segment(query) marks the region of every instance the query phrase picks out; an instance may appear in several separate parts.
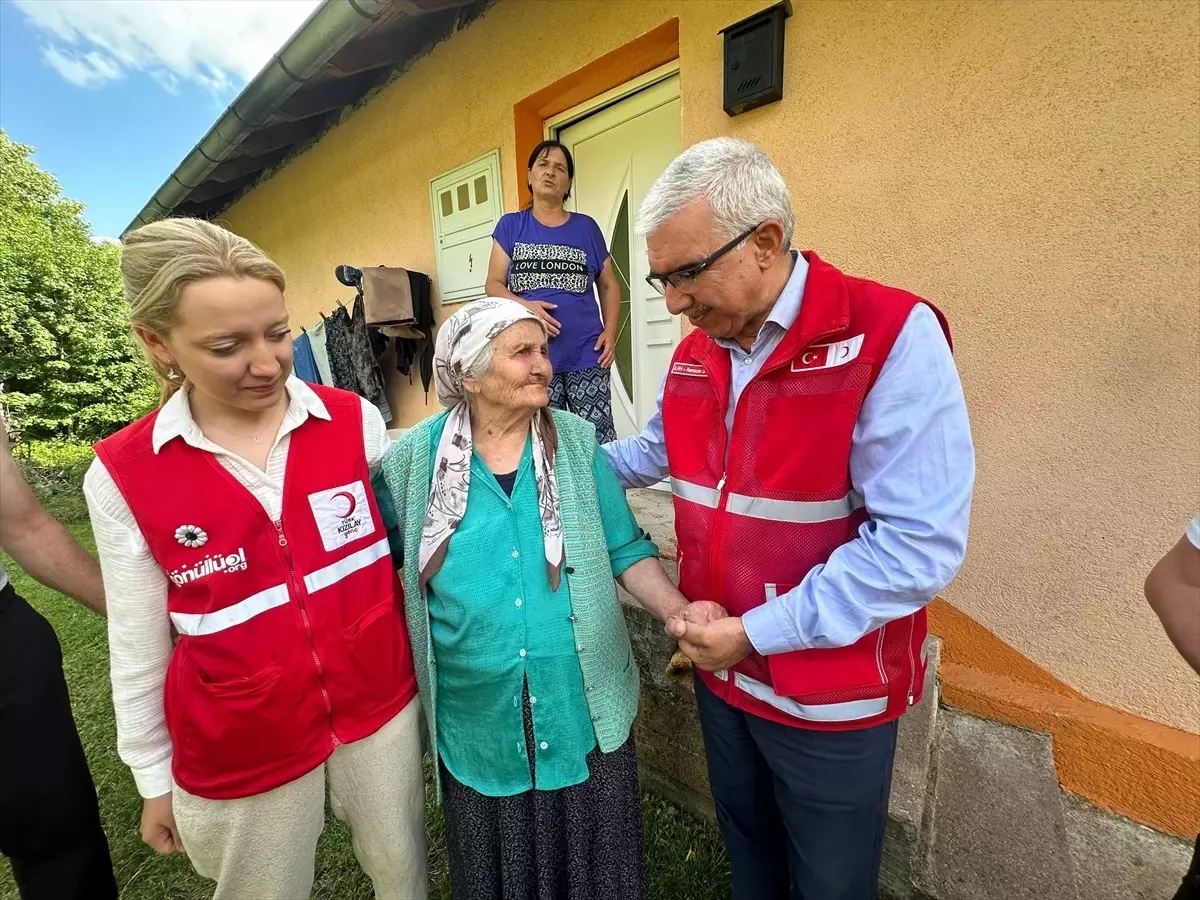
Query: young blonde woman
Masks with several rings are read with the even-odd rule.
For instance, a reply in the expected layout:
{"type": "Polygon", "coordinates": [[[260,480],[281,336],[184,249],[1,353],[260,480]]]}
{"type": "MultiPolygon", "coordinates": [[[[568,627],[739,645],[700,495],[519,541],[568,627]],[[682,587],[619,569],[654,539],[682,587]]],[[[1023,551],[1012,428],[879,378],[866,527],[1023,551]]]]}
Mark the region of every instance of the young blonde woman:
{"type": "Polygon", "coordinates": [[[401,597],[382,521],[369,482],[388,442],[379,411],[354,394],[305,384],[292,375],[292,348],[281,270],[250,242],[206,221],[170,218],[133,231],[123,240],[122,274],[133,327],[164,387],[161,408],[102,442],[84,484],[108,598],[112,682],[120,751],[143,797],[142,838],[159,853],[184,850],[198,873],[217,882],[217,900],[293,900],[309,896],[328,786],[332,808],[352,826],[355,853],[380,898],[424,898],[427,892],[419,708],[401,597]]]}

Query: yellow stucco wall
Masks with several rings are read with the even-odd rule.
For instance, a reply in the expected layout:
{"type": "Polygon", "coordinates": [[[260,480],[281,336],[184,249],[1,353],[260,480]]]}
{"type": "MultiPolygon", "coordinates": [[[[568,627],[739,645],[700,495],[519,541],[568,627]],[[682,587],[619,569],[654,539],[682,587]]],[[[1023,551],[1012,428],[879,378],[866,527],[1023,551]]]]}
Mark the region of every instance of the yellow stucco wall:
{"type": "MultiPolygon", "coordinates": [[[[507,208],[515,207],[513,103],[675,15],[680,21],[683,144],[726,133],[754,140],[770,152],[791,186],[798,221],[796,241],[849,271],[906,287],[938,303],[951,320],[977,444],[978,475],[970,556],[948,599],[1024,653],[1091,698],[1189,730],[1200,731],[1200,689],[1141,600],[1140,580],[1200,505],[1200,6],[1190,2],[797,2],[787,25],[785,99],[732,120],[721,109],[720,29],[768,3],[644,0],[555,3],[504,0],[471,27],[439,46],[366,106],[228,212],[225,220],[268,250],[286,270],[294,319],[305,324],[346,294],[331,276],[337,262],[401,264],[435,274],[427,180],[498,146],[507,208]]],[[[401,424],[430,412],[419,389],[393,384],[401,424]]]]}

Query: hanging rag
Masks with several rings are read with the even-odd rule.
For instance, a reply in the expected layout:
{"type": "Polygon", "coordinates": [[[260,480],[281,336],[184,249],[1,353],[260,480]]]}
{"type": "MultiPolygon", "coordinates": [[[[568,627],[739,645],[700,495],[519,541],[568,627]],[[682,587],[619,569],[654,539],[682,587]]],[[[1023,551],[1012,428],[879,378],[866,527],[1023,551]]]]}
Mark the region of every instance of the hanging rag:
{"type": "Polygon", "coordinates": [[[419,373],[427,401],[433,378],[435,348],[433,339],[434,319],[432,300],[432,286],[429,277],[423,273],[408,271],[410,290],[417,334],[416,338],[396,337],[396,368],[412,382],[411,371],[413,364],[419,360],[419,373]]]}
{"type": "Polygon", "coordinates": [[[326,328],[326,346],[331,372],[333,386],[359,394],[359,384],[352,359],[351,321],[349,313],[340,301],[333,313],[325,320],[326,328]]]}
{"type": "Polygon", "coordinates": [[[313,326],[308,332],[310,339],[310,345],[314,358],[321,385],[334,385],[326,344],[326,318],[322,315],[320,321],[313,326]]]}
{"type": "Polygon", "coordinates": [[[309,383],[318,385],[322,383],[319,375],[310,337],[306,330],[293,341],[293,369],[296,376],[309,383]]]}
{"type": "Polygon", "coordinates": [[[359,387],[358,393],[378,408],[385,422],[389,422],[393,416],[386,397],[385,383],[382,372],[378,364],[378,358],[386,349],[386,339],[372,334],[365,317],[365,304],[361,293],[354,300],[351,315],[351,359],[359,387]],[[376,353],[374,341],[380,341],[379,354],[376,353]]]}
{"type": "Polygon", "coordinates": [[[377,327],[388,326],[413,326],[416,321],[413,306],[413,299],[408,272],[404,268],[378,266],[361,269],[361,284],[366,324],[377,327]]]}

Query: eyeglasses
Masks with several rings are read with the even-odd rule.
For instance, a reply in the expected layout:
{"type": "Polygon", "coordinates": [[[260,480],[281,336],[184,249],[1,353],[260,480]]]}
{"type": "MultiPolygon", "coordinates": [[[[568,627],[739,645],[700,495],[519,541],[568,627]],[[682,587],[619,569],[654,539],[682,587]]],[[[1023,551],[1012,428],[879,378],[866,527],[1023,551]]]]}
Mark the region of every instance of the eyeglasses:
{"type": "Polygon", "coordinates": [[[648,285],[660,294],[665,294],[667,284],[686,293],[693,289],[697,278],[723,256],[734,249],[765,223],[760,222],[735,238],[699,262],[681,267],[664,274],[650,273],[645,279],[648,285]]]}

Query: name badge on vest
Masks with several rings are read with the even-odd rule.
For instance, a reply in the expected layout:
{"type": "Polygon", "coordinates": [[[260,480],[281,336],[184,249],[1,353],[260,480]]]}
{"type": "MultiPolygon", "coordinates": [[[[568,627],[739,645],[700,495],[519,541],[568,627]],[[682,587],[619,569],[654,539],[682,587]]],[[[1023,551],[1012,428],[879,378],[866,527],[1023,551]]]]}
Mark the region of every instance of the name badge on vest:
{"type": "Polygon", "coordinates": [[[844,365],[857,358],[861,350],[865,335],[859,335],[842,341],[826,344],[812,345],[791,362],[791,372],[826,369],[844,365]]]}
{"type": "Polygon", "coordinates": [[[333,551],[355,540],[373,534],[375,527],[364,483],[357,481],[350,484],[310,494],[308,500],[326,551],[333,551]]]}
{"type": "Polygon", "coordinates": [[[676,362],[671,367],[671,374],[692,377],[706,378],[707,374],[703,366],[688,363],[676,362]]]}

